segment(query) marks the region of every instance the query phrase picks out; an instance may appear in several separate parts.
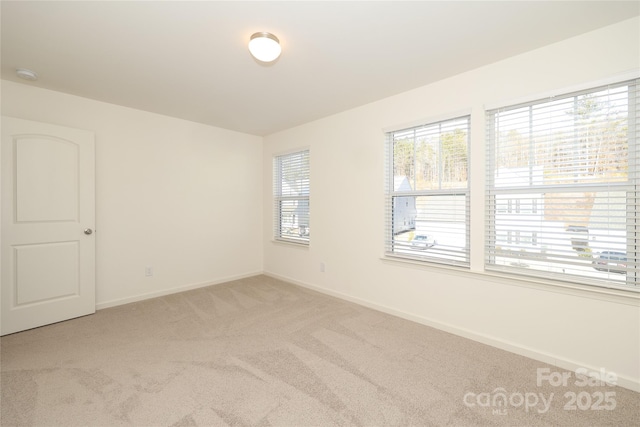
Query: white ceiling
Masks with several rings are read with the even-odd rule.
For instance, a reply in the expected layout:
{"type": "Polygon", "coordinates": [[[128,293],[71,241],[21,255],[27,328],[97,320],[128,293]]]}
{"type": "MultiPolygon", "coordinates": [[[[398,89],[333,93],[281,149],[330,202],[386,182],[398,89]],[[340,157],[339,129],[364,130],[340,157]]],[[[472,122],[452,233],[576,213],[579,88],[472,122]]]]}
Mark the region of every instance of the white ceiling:
{"type": "Polygon", "coordinates": [[[26,67],[39,73],[39,81],[27,84],[252,134],[265,135],[390,96],[465,71],[639,15],[640,1],[536,1],[308,2],[228,2],[144,1],[138,2],[90,1],[66,2],[1,1],[1,78],[26,83],[15,76],[15,68],[26,67]],[[269,31],[281,39],[283,53],[276,63],[266,66],[252,59],[246,47],[252,32],[269,31]]]}

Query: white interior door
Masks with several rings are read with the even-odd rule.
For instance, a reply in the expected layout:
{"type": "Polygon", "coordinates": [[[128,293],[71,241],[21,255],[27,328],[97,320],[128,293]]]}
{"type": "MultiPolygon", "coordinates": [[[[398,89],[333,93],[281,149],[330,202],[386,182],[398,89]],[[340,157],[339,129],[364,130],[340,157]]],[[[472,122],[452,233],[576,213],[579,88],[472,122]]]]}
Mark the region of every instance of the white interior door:
{"type": "Polygon", "coordinates": [[[1,237],[0,241],[1,277],[1,335],[12,333],[88,314],[95,312],[95,184],[95,140],[92,132],[2,116],[1,157],[1,237]]]}

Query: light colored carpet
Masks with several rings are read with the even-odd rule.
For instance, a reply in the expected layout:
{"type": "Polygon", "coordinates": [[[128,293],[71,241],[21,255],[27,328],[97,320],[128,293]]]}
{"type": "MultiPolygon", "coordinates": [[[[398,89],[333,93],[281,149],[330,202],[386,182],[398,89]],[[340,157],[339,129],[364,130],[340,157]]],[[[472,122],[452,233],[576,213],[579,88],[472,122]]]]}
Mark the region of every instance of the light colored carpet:
{"type": "Polygon", "coordinates": [[[557,387],[536,385],[536,368],[549,368],[551,373],[563,371],[542,363],[263,276],[255,277],[104,310],[89,316],[7,336],[1,339],[1,426],[23,425],[62,426],[197,426],[257,426],[514,425],[640,425],[640,394],[618,387],[578,387],[572,384],[557,387]],[[591,410],[600,393],[614,393],[615,409],[591,410]],[[564,393],[583,393],[580,407],[592,400],[589,409],[564,409],[569,400],[564,393]],[[509,397],[505,405],[478,406],[501,391],[509,397]],[[533,394],[549,399],[554,394],[547,412],[541,400],[533,407],[533,394]],[[521,398],[529,399],[530,405],[520,404],[521,398]]]}

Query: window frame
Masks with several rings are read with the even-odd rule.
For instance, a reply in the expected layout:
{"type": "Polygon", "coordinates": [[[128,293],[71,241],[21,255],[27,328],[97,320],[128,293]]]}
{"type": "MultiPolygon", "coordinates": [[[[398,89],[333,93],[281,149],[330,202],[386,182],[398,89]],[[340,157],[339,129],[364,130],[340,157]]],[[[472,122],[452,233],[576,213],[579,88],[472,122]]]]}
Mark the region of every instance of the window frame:
{"type": "MultiPolygon", "coordinates": [[[[637,269],[629,269],[624,282],[607,279],[595,279],[579,275],[569,275],[534,269],[519,269],[496,264],[494,259],[497,251],[497,231],[496,218],[499,208],[498,196],[506,197],[507,202],[502,204],[511,206],[512,199],[525,194],[538,192],[549,193],[570,193],[583,192],[606,193],[625,192],[626,218],[626,232],[625,236],[627,260],[633,256],[632,265],[638,265],[640,248],[640,222],[637,218],[640,198],[639,186],[640,168],[640,115],[638,111],[640,91],[640,79],[636,75],[623,78],[566,91],[556,95],[494,107],[485,109],[486,132],[485,217],[484,271],[490,273],[498,273],[521,278],[533,278],[574,283],[591,287],[614,288],[626,291],[640,291],[640,281],[637,269]],[[627,108],[628,180],[623,182],[612,181],[574,184],[502,186],[495,186],[496,154],[495,117],[499,112],[513,110],[520,108],[541,106],[555,99],[577,98],[582,95],[593,94],[609,89],[628,85],[627,95],[628,99],[627,108]]],[[[534,215],[540,209],[544,210],[544,206],[539,206],[534,198],[531,208],[534,215]]],[[[535,245],[538,237],[536,232],[532,237],[535,245]]]]}
{"type": "Polygon", "coordinates": [[[272,161],[272,172],[273,176],[272,191],[273,213],[273,240],[277,242],[305,246],[310,246],[310,207],[311,185],[310,148],[300,148],[281,153],[275,154],[272,161]],[[283,161],[295,159],[297,157],[306,155],[307,159],[306,162],[307,168],[300,168],[303,173],[306,171],[307,178],[306,189],[306,193],[294,195],[288,194],[283,194],[283,161]],[[283,226],[284,215],[282,205],[287,202],[303,202],[306,206],[306,213],[307,219],[305,224],[298,224],[298,235],[288,234],[283,231],[290,227],[283,226]],[[301,228],[304,225],[306,229],[301,228]]]}
{"type": "MultiPolygon", "coordinates": [[[[470,206],[471,150],[471,112],[467,110],[435,119],[423,120],[409,124],[388,129],[384,129],[385,135],[384,151],[385,155],[385,185],[384,258],[402,261],[415,262],[419,264],[466,269],[470,269],[470,206]],[[465,187],[404,191],[395,191],[394,150],[394,134],[404,133],[434,126],[440,126],[462,120],[466,121],[466,158],[467,178],[465,187]],[[399,252],[395,249],[399,244],[395,241],[394,199],[404,197],[437,197],[441,196],[448,197],[464,196],[464,232],[465,246],[457,254],[462,254],[462,260],[448,259],[443,256],[433,256],[428,253],[408,252],[409,251],[399,252]]],[[[442,174],[442,157],[438,163],[438,173],[442,174]]],[[[416,140],[414,135],[412,146],[415,154],[416,140]]],[[[438,133],[440,138],[447,133],[442,131],[438,133]]],[[[442,146],[442,140],[439,140],[439,150],[442,146]]],[[[414,221],[418,221],[418,212],[414,221]]]]}

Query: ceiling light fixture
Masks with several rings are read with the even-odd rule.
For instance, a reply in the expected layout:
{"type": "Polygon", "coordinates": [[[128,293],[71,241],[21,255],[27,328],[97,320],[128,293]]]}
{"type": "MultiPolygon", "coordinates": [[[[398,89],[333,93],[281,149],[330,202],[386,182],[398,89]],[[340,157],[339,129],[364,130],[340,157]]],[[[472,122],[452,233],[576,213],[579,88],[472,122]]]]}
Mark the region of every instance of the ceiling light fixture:
{"type": "Polygon", "coordinates": [[[17,76],[22,79],[32,81],[36,81],[38,77],[37,75],[34,71],[27,69],[22,68],[18,68],[16,71],[17,76]]]}
{"type": "Polygon", "coordinates": [[[262,62],[272,62],[280,56],[281,48],[278,38],[274,35],[267,32],[257,32],[252,35],[249,42],[249,50],[253,57],[262,62]]]}

